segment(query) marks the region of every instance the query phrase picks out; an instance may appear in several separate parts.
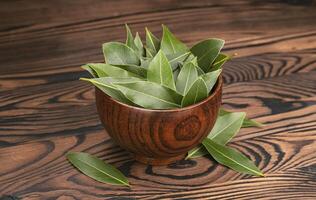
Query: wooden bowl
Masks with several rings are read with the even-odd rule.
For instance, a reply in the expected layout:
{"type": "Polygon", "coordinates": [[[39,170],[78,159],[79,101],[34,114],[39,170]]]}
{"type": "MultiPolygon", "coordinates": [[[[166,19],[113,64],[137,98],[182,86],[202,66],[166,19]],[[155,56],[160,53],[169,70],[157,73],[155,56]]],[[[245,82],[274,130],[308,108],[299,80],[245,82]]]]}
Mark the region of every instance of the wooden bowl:
{"type": "Polygon", "coordinates": [[[106,130],[116,143],[133,154],[136,160],[146,164],[157,165],[165,165],[184,158],[187,152],[199,144],[209,133],[214,125],[221,104],[222,88],[222,78],[220,77],[212,92],[212,95],[206,99],[196,104],[183,108],[167,110],[157,110],[147,109],[131,106],[117,101],[104,93],[97,88],[95,89],[96,103],[100,119],[106,130]]]}

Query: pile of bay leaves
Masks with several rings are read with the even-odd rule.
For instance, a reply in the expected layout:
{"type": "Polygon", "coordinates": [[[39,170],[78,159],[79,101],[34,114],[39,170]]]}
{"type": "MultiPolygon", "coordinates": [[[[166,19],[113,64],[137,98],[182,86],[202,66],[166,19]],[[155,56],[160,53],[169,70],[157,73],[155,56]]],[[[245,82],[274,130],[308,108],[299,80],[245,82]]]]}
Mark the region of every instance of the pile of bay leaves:
{"type": "Polygon", "coordinates": [[[103,44],[103,51],[105,59],[105,63],[89,63],[82,67],[88,71],[95,77],[91,79],[81,78],[88,81],[113,98],[124,103],[149,109],[170,109],[183,107],[194,104],[206,98],[211,92],[221,72],[221,67],[230,57],[220,53],[225,41],[218,39],[208,39],[198,43],[190,49],[173,35],[166,26],[163,26],[163,35],[161,41],[146,28],[146,45],[143,45],[138,32],[134,38],[128,26],[126,24],[127,34],[127,38],[126,43],[114,42],[110,42],[103,44]]]}
{"type": "MultiPolygon", "coordinates": [[[[146,43],[144,46],[138,33],[134,37],[129,27],[126,24],[127,36],[126,43],[114,42],[110,42],[103,44],[103,51],[105,58],[105,63],[90,63],[83,66],[83,68],[90,72],[93,78],[81,78],[81,80],[88,81],[93,84],[106,94],[119,101],[131,105],[151,109],[168,109],[179,108],[194,104],[206,98],[207,96],[212,94],[212,89],[216,83],[218,78],[221,73],[221,67],[230,57],[220,52],[224,44],[223,40],[216,38],[204,40],[196,44],[190,49],[173,35],[167,27],[163,25],[163,33],[161,41],[156,37],[146,28],[146,43]]],[[[241,127],[262,126],[261,124],[247,118],[245,112],[230,112],[221,108],[218,117],[214,126],[208,137],[204,139],[201,145],[189,151],[186,159],[199,157],[204,155],[209,154],[218,162],[236,171],[253,175],[263,176],[262,172],[245,156],[239,152],[225,145],[239,132],[241,127]]],[[[111,165],[106,163],[99,159],[86,153],[69,153],[67,156],[70,162],[81,171],[92,178],[101,182],[119,185],[129,185],[126,177],[111,165]]]]}

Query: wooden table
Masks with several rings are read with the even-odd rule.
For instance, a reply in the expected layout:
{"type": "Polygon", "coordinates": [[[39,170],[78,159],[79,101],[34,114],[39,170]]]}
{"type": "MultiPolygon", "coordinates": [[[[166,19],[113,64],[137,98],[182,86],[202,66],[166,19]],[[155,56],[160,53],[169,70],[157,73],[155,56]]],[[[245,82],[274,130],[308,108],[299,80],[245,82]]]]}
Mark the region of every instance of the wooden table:
{"type": "Polygon", "coordinates": [[[316,199],[316,31],[316,2],[311,0],[297,1],[293,0],[273,1],[246,1],[242,0],[230,1],[144,1],[91,0],[61,1],[19,1],[13,0],[0,2],[0,188],[0,196],[5,195],[8,200],[19,196],[22,200],[53,199],[65,200],[78,199],[272,199],[316,199]],[[237,111],[246,111],[248,116],[266,124],[264,128],[244,128],[230,145],[240,150],[253,160],[264,172],[267,176],[263,178],[240,174],[215,163],[211,158],[205,157],[160,167],[147,166],[133,161],[128,153],[117,146],[103,129],[96,113],[93,87],[77,78],[88,75],[79,66],[88,62],[103,62],[101,43],[113,40],[123,41],[125,37],[123,23],[128,22],[134,31],[140,31],[144,37],[144,26],[149,27],[155,34],[160,35],[161,23],[165,24],[185,42],[191,45],[196,41],[209,37],[218,37],[226,39],[225,52],[229,54],[238,53],[234,60],[225,65],[224,74],[225,83],[223,104],[227,108],[237,111]],[[99,183],[81,174],[66,160],[65,155],[69,151],[83,151],[91,153],[118,167],[129,179],[132,185],[131,189],[99,183]]]}

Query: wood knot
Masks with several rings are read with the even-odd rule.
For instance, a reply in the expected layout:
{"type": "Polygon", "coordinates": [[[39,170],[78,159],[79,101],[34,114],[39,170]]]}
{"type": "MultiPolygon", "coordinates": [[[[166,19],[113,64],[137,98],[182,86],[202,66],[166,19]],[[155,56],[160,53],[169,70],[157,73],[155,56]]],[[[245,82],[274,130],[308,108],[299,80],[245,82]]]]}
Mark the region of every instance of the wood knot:
{"type": "Polygon", "coordinates": [[[201,126],[201,124],[199,118],[196,116],[190,116],[182,121],[176,126],[175,133],[175,138],[178,140],[183,140],[187,141],[191,140],[197,136],[200,130],[201,126]]]}

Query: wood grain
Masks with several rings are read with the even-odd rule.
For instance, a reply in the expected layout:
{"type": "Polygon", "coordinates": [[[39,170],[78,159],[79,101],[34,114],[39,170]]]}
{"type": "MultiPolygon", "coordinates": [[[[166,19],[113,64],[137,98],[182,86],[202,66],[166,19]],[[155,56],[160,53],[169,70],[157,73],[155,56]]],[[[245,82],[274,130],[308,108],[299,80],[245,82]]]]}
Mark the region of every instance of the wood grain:
{"type": "Polygon", "coordinates": [[[223,199],[316,199],[316,80],[316,1],[310,0],[258,1],[254,0],[220,1],[178,1],[174,0],[152,1],[113,1],[90,0],[86,1],[12,1],[0,1],[0,195],[11,195],[27,200],[50,199],[223,199]],[[244,128],[229,145],[235,147],[256,162],[266,175],[263,179],[240,174],[219,165],[207,156],[193,160],[183,161],[166,166],[156,166],[144,165],[133,161],[132,156],[117,146],[104,130],[97,115],[93,87],[77,80],[80,77],[89,75],[78,66],[88,62],[99,62],[103,60],[100,45],[104,42],[112,40],[123,41],[125,36],[123,25],[126,21],[134,31],[140,31],[144,37],[143,27],[148,26],[156,35],[160,35],[161,23],[168,25],[181,39],[191,45],[198,40],[209,37],[220,37],[226,39],[225,52],[229,54],[238,53],[236,57],[225,65],[224,73],[223,104],[227,109],[238,111],[246,111],[248,116],[266,124],[263,128],[244,128]],[[83,151],[91,153],[118,167],[129,179],[132,184],[131,189],[101,184],[81,174],[66,161],[65,154],[69,151],[83,151]]]}

